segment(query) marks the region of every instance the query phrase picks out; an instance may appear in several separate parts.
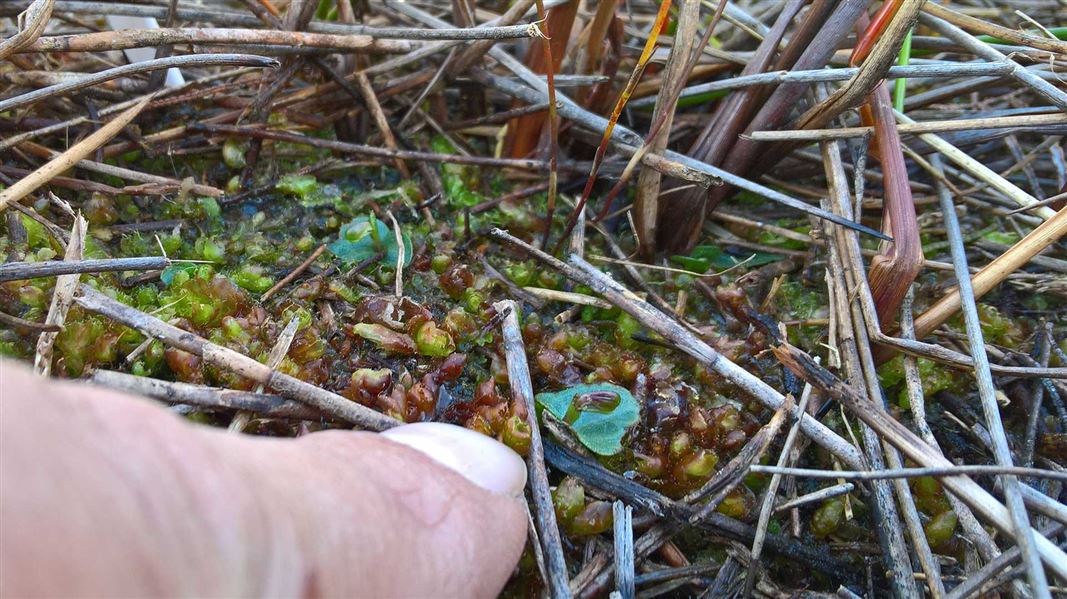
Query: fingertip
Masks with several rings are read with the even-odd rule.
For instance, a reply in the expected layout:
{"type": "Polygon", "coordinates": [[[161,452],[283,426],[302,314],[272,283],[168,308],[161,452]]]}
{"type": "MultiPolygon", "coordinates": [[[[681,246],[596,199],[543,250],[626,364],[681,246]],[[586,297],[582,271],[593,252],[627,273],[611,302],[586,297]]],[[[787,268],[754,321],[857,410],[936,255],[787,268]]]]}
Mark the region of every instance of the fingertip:
{"type": "Polygon", "coordinates": [[[492,438],[472,430],[445,423],[424,422],[404,425],[382,432],[381,436],[419,451],[436,462],[453,470],[480,487],[496,494],[512,498],[522,497],[527,475],[525,463],[513,450],[492,438]]]}
{"type": "Polygon", "coordinates": [[[276,471],[284,463],[289,484],[300,478],[299,491],[287,485],[286,496],[295,491],[302,508],[294,513],[319,588],[327,595],[444,596],[496,596],[511,575],[526,544],[527,520],[521,494],[525,478],[524,462],[514,452],[487,436],[449,425],[396,427],[401,430],[390,435],[329,431],[305,436],[285,450],[269,459],[269,469],[276,471]]]}

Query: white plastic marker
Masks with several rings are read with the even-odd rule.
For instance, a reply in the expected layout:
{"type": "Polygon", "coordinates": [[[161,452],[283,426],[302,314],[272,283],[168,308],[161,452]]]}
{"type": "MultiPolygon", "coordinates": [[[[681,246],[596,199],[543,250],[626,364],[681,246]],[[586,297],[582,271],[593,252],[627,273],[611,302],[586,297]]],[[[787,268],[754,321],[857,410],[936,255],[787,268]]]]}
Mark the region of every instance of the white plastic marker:
{"type": "MultiPolygon", "coordinates": [[[[133,29],[159,29],[158,19],[151,17],[144,17],[113,15],[108,15],[106,18],[109,26],[114,30],[133,29]]],[[[152,48],[134,48],[124,50],[125,55],[131,63],[155,59],[156,50],[152,48]]],[[[172,67],[167,70],[165,82],[166,87],[174,87],[183,85],[186,81],[178,68],[172,67]]]]}

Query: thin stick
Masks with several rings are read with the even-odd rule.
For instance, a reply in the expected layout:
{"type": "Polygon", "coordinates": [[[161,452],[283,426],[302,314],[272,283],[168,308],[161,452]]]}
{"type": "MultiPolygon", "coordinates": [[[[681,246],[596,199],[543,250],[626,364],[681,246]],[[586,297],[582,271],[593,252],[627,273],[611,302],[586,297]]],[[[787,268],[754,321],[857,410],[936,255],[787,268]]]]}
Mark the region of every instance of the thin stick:
{"type": "Polygon", "coordinates": [[[0,322],[8,326],[15,328],[22,328],[39,333],[50,332],[59,332],[63,328],[57,325],[40,323],[13,316],[0,311],[0,322]]]}
{"type": "Polygon", "coordinates": [[[272,296],[290,283],[314,263],[315,260],[325,252],[327,246],[324,243],[317,248],[299,265],[264,293],[260,298],[260,302],[264,303],[272,296]]]}
{"type": "MultiPolygon", "coordinates": [[[[842,81],[852,78],[860,71],[858,67],[792,71],[773,71],[742,76],[690,86],[683,89],[680,98],[694,96],[716,91],[724,91],[760,85],[774,85],[790,83],[808,83],[842,81]]],[[[927,64],[890,67],[885,79],[908,78],[950,78],[1009,74],[1012,69],[1011,65],[1004,63],[961,63],[946,62],[938,64],[927,64]]],[[[654,96],[633,101],[630,106],[634,108],[651,105],[655,102],[654,96]]]]}
{"type": "MultiPolygon", "coordinates": [[[[776,473],[771,479],[764,493],[763,501],[761,505],[751,552],[750,567],[745,578],[743,596],[747,597],[751,595],[757,577],[762,570],[760,558],[768,527],[782,476],[776,473]]],[[[784,467],[788,461],[799,431],[799,420],[794,420],[788,432],[776,464],[780,467],[784,467]]],[[[801,413],[807,413],[807,406],[811,396],[812,388],[811,384],[805,384],[797,410],[801,413]]]]}
{"type": "MultiPolygon", "coordinates": [[[[846,268],[841,256],[855,238],[840,230],[827,230],[827,237],[838,242],[830,244],[830,272],[835,287],[834,296],[839,334],[838,346],[842,349],[849,383],[870,399],[881,397],[882,390],[876,377],[876,368],[871,353],[867,318],[873,318],[875,323],[886,313],[885,306],[875,303],[875,312],[865,314],[857,303],[849,300],[856,288],[863,288],[874,300],[877,287],[875,279],[877,262],[873,262],[870,272],[865,278],[861,265],[851,264],[846,268]]],[[[898,597],[915,596],[919,591],[912,575],[912,567],[901,524],[908,524],[914,541],[923,532],[908,490],[879,481],[872,485],[873,511],[884,525],[876,528],[891,575],[890,579],[894,592],[898,597]],[[895,490],[901,509],[892,501],[895,490]]],[[[852,217],[849,206],[850,195],[838,144],[824,141],[821,145],[830,198],[824,203],[843,216],[852,217]]],[[[899,454],[866,423],[862,421],[860,428],[865,450],[873,470],[900,467],[899,454]]],[[[882,97],[869,100],[876,116],[882,109],[881,119],[891,119],[888,92],[884,85],[874,92],[882,97]]],[[[894,156],[898,159],[898,174],[905,174],[899,148],[886,144],[885,129],[878,132],[883,162],[894,156]]],[[[895,296],[893,311],[898,307],[914,277],[913,271],[905,279],[903,289],[881,289],[895,296]]],[[[897,213],[887,212],[885,216],[895,228],[905,226],[897,213]]],[[[923,564],[932,562],[932,556],[925,562],[923,556],[930,553],[929,549],[917,545],[916,552],[923,564]]],[[[916,245],[916,264],[922,260],[921,252],[916,245]]],[[[910,221],[915,228],[915,214],[911,208],[910,221]]],[[[910,191],[905,190],[908,202],[910,208],[910,191]]],[[[889,172],[888,161],[882,165],[889,172]]],[[[878,409],[884,410],[880,403],[875,403],[878,409]]],[[[917,230],[909,233],[917,237],[917,230]]],[[[924,538],[916,543],[926,543],[924,538]]]]}
{"type": "MultiPolygon", "coordinates": [[[[356,78],[357,86],[365,104],[382,136],[385,146],[391,150],[395,151],[399,149],[397,141],[383,110],[369,78],[363,73],[357,73],[356,78]]],[[[406,164],[401,159],[396,159],[395,163],[398,170],[404,178],[410,178],[411,174],[406,164]]]]}
{"type": "Polygon", "coordinates": [[[536,160],[491,158],[401,150],[393,150],[379,147],[318,138],[304,135],[269,129],[215,124],[195,124],[188,127],[189,131],[200,131],[231,136],[267,139],[324,148],[337,152],[393,159],[414,160],[437,163],[468,164],[478,166],[491,166],[539,171],[545,171],[548,167],[547,163],[536,160]]]}
{"type": "MultiPolygon", "coordinates": [[[[315,20],[309,23],[307,30],[318,33],[326,33],[344,36],[363,35],[379,39],[424,40],[449,40],[453,41],[518,39],[537,36],[536,24],[494,25],[499,19],[476,27],[465,28],[430,29],[407,27],[382,27],[315,20]]],[[[163,19],[169,14],[166,6],[66,0],[60,0],[55,3],[55,10],[66,13],[81,14],[94,16],[109,15],[142,16],[163,19]]],[[[175,12],[177,18],[184,21],[207,21],[218,25],[254,27],[261,22],[256,17],[245,13],[221,9],[208,5],[179,6],[175,12]]],[[[276,19],[278,14],[270,13],[276,19]]]]}
{"type": "MultiPolygon", "coordinates": [[[[45,320],[45,325],[62,327],[73,301],[73,297],[79,283],[80,274],[66,274],[58,277],[55,284],[49,310],[45,320]]],[[[80,261],[83,257],[88,223],[79,213],[75,219],[65,251],[64,262],[80,261]]],[[[47,377],[50,373],[53,346],[59,332],[45,332],[38,337],[34,361],[34,373],[47,377]]]]}
{"type": "Polygon", "coordinates": [[[610,309],[615,306],[597,297],[584,294],[537,287],[523,287],[522,290],[531,294],[537,297],[553,301],[598,307],[604,309],[610,309]]]}
{"type": "Polygon", "coordinates": [[[549,595],[555,599],[570,598],[568,574],[544,460],[544,451],[535,409],[533,389],[524,345],[518,320],[519,305],[511,299],[494,303],[494,309],[500,314],[505,314],[501,326],[509,380],[513,400],[525,408],[527,422],[531,430],[531,444],[527,462],[529,476],[528,481],[533,499],[538,532],[545,557],[548,578],[545,582],[549,589],[549,595]]]}
{"type": "Polygon", "coordinates": [[[996,49],[982,42],[958,27],[940,18],[924,12],[919,15],[919,20],[924,24],[932,28],[979,57],[992,62],[1006,62],[1012,65],[1011,76],[1062,110],[1067,112],[1067,94],[1025,68],[1018,64],[996,49]]]}
{"type": "Polygon", "coordinates": [[[668,568],[656,570],[635,576],[635,584],[639,586],[676,579],[691,579],[713,574],[720,569],[721,565],[713,562],[694,564],[687,566],[675,568],[668,568]]]}
{"type": "MultiPolygon", "coordinates": [[[[1067,233],[1067,208],[1063,208],[1024,237],[1009,250],[999,256],[968,279],[968,285],[975,301],[990,291],[1010,274],[1016,271],[1067,233]]],[[[944,296],[914,320],[916,338],[926,337],[960,309],[962,301],[958,287],[944,296]]]]}
{"type": "Polygon", "coordinates": [[[395,269],[395,295],[398,301],[403,298],[403,267],[406,259],[402,233],[396,218],[391,211],[387,211],[387,215],[391,221],[397,247],[397,259],[395,269]]]}
{"type": "Polygon", "coordinates": [[[133,258],[73,260],[38,262],[11,262],[4,264],[0,264],[0,282],[77,274],[128,271],[143,271],[164,269],[170,265],[171,261],[166,257],[137,257],[133,258]]]}
{"type": "MultiPolygon", "coordinates": [[[[300,325],[300,320],[298,316],[294,315],[278,337],[268,356],[266,365],[273,370],[278,368],[288,353],[300,325]]],[[[251,413],[246,411],[240,411],[233,417],[228,428],[229,432],[241,433],[251,420],[251,413]]],[[[262,394],[265,386],[261,383],[254,388],[253,393],[262,394]]]]}
{"type": "MultiPolygon", "coordinates": [[[[962,599],[978,593],[982,589],[983,585],[998,573],[1019,559],[1020,551],[1019,546],[1015,546],[989,561],[976,572],[970,573],[961,583],[945,596],[945,599],[962,599]]],[[[1063,530],[1063,525],[1059,525],[1048,531],[1048,535],[1054,535],[1063,530]]]]}
{"type": "MultiPolygon", "coordinates": [[[[1000,192],[1020,206],[1031,206],[1038,203],[1037,199],[1021,190],[999,174],[979,162],[938,136],[931,133],[919,134],[920,139],[933,147],[954,163],[1000,192]]],[[[1037,208],[1034,212],[1037,216],[1047,219],[1052,217],[1054,212],[1050,207],[1037,208]]],[[[897,112],[896,117],[898,121],[904,124],[914,124],[913,120],[901,113],[897,112]]]]}
{"type": "Polygon", "coordinates": [[[207,386],[167,381],[106,370],[94,370],[89,379],[93,383],[170,403],[176,403],[214,409],[239,410],[254,413],[266,418],[281,418],[305,420],[317,420],[325,416],[322,412],[301,402],[287,399],[277,395],[255,393],[215,388],[207,386]]]}
{"type": "Polygon", "coordinates": [[[294,31],[224,28],[160,28],[156,29],[131,29],[115,31],[42,37],[19,52],[95,52],[187,44],[220,45],[261,45],[328,50],[335,52],[383,53],[404,53],[413,50],[417,46],[408,41],[377,39],[367,35],[340,35],[294,31]]]}
{"type": "Polygon", "coordinates": [[[119,115],[102,127],[55,158],[0,193],[0,213],[6,208],[8,203],[18,201],[43,185],[56,176],[70,168],[107,142],[127,125],[141,112],[151,99],[151,95],[119,115]]]}
{"type": "Polygon", "coordinates": [[[620,500],[616,500],[613,504],[613,519],[615,580],[616,592],[612,596],[618,595],[618,599],[634,599],[636,594],[635,590],[634,547],[632,516],[633,508],[620,500]]]}
{"type": "Polygon", "coordinates": [[[196,54],[147,60],[117,67],[81,76],[73,80],[42,88],[17,96],[0,101],[0,111],[5,111],[24,106],[46,98],[60,96],[118,78],[173,67],[193,67],[227,65],[273,68],[278,66],[278,61],[262,56],[239,54],[196,54]]]}
{"type": "MultiPolygon", "coordinates": [[[[957,293],[960,298],[971,354],[975,362],[975,373],[987,428],[990,434],[997,463],[1003,467],[1012,467],[1012,457],[996,398],[974,293],[972,289],[963,239],[950,192],[944,185],[935,181],[943,217],[949,240],[952,258],[958,283],[957,293]]],[[[1002,478],[1006,502],[1015,529],[1016,539],[1032,590],[1038,598],[1051,598],[1045,573],[1035,547],[1029,520],[1020,490],[1018,480],[1013,474],[1002,478]]],[[[931,161],[935,168],[942,168],[941,156],[933,155],[931,161]]],[[[1061,210],[1063,221],[1067,223],[1067,209],[1061,210]]],[[[1053,218],[1043,224],[1052,223],[1053,218]]]]}
{"type": "Polygon", "coordinates": [[[273,389],[283,396],[300,401],[315,407],[330,415],[368,430],[379,431],[399,425],[398,421],[338,395],[272,369],[235,351],[217,345],[187,331],[182,330],[159,319],[115,300],[85,285],[80,285],[80,295],[74,301],[88,311],[100,314],[177,348],[202,357],[205,363],[229,370],[273,389]]]}
{"type": "MultiPolygon", "coordinates": [[[[86,170],[137,182],[145,183],[148,191],[157,193],[161,190],[176,192],[183,188],[183,183],[179,180],[85,159],[76,161],[76,167],[86,170]]],[[[43,157],[59,157],[58,152],[32,142],[25,142],[19,146],[36,155],[43,157]]],[[[217,197],[221,197],[224,192],[220,189],[207,185],[194,183],[188,189],[193,193],[217,197]]],[[[123,188],[123,193],[141,193],[141,189],[135,188],[123,188]]]]}
{"type": "MultiPolygon", "coordinates": [[[[677,19],[675,42],[672,46],[663,75],[664,81],[672,82],[659,88],[652,118],[655,130],[651,131],[647,140],[649,151],[660,152],[666,149],[673,120],[678,104],[675,98],[680,81],[685,79],[690,71],[694,46],[698,44],[697,31],[700,20],[701,1],[697,0],[683,0],[677,19]]],[[[639,250],[648,258],[656,250],[657,222],[662,175],[653,169],[641,170],[638,175],[633,215],[639,243],[639,250]]],[[[613,189],[604,201],[602,212],[609,207],[614,193],[613,189]]],[[[625,170],[616,185],[622,184],[627,175],[625,170]]],[[[627,171],[632,169],[627,165],[627,171]]]]}
{"type": "Polygon", "coordinates": [[[13,53],[17,53],[27,46],[31,44],[43,33],[54,8],[55,0],[36,0],[19,15],[17,20],[18,30],[15,34],[0,42],[0,60],[4,60],[13,53]]]}
{"type": "Polygon", "coordinates": [[[1061,54],[1067,54],[1067,43],[1058,39],[1032,35],[985,21],[936,4],[929,3],[922,9],[926,13],[944,20],[956,26],[982,34],[987,34],[1014,44],[1031,47],[1061,54]]]}
{"type": "MultiPolygon", "coordinates": [[[[814,492],[799,496],[774,506],[773,510],[775,514],[815,502],[819,502],[850,493],[856,486],[852,483],[847,482],[824,488],[814,492]]],[[[781,476],[778,473],[771,476],[781,476]]]]}
{"type": "Polygon", "coordinates": [[[902,468],[873,471],[856,471],[809,469],[762,465],[752,465],[750,471],[754,473],[795,476],[803,478],[824,479],[845,479],[859,481],[889,480],[925,477],[946,477],[966,475],[1026,476],[1043,479],[1067,481],[1067,473],[1036,468],[990,465],[963,465],[947,467],[902,468]]]}
{"type": "MultiPolygon", "coordinates": [[[[968,131],[986,129],[1003,129],[1021,127],[1037,127],[1067,124],[1067,113],[1028,115],[916,122],[904,122],[897,127],[900,134],[937,133],[955,131],[968,131]]],[[[755,131],[743,136],[754,141],[768,142],[779,141],[822,141],[836,139],[861,138],[870,136],[873,132],[873,127],[862,126],[841,128],[767,131],[755,131]]]]}
{"type": "MultiPolygon", "coordinates": [[[[903,360],[906,386],[913,420],[919,433],[931,448],[944,455],[935,436],[926,419],[925,396],[916,358],[906,353],[903,360]]],[[[989,533],[980,524],[969,507],[952,494],[948,494],[948,501],[955,512],[966,537],[977,549],[980,556],[987,561],[995,558],[1001,553],[989,533]]],[[[908,340],[914,339],[914,329],[912,305],[914,292],[914,285],[902,304],[900,320],[901,334],[908,340]]]]}
{"type": "Polygon", "coordinates": [[[549,136],[548,143],[548,165],[549,165],[546,213],[545,217],[546,223],[541,242],[541,248],[545,249],[551,234],[552,224],[556,203],[558,188],[559,121],[557,110],[555,76],[555,69],[551,45],[551,33],[548,28],[548,19],[543,0],[535,0],[539,22],[538,26],[541,38],[539,42],[542,48],[545,70],[547,91],[549,136]]]}

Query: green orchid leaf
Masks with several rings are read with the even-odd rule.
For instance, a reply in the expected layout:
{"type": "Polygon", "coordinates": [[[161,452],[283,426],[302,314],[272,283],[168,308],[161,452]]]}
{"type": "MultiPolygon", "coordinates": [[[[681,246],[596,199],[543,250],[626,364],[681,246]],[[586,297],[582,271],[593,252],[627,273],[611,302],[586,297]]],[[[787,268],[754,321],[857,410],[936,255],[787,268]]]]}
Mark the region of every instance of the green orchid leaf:
{"type": "MultiPolygon", "coordinates": [[[[397,261],[398,247],[393,230],[379,219],[363,215],[342,226],[337,240],[328,245],[328,250],[343,262],[353,264],[361,262],[372,257],[379,252],[384,252],[380,262],[386,265],[395,265],[397,261]]],[[[404,266],[410,264],[413,254],[411,239],[406,233],[401,233],[404,249],[404,266]]]]}
{"type": "Polygon", "coordinates": [[[743,262],[746,268],[752,268],[780,260],[783,256],[764,252],[747,252],[743,255],[735,255],[728,253],[716,245],[701,245],[694,248],[688,257],[676,255],[670,257],[671,261],[685,269],[695,272],[706,273],[710,269],[716,271],[723,271],[743,262]]]}
{"type": "Polygon", "coordinates": [[[578,385],[561,391],[536,394],[535,401],[555,416],[568,424],[576,434],[580,442],[596,454],[608,456],[618,454],[622,449],[621,440],[630,428],[636,424],[639,418],[638,402],[628,390],[615,384],[600,384],[578,385]]]}

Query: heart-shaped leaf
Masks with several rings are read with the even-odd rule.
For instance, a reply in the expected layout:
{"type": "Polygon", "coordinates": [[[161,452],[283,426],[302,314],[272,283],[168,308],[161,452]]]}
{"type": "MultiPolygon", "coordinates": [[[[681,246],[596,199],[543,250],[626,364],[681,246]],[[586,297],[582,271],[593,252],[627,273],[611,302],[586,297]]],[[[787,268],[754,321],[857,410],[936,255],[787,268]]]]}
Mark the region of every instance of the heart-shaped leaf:
{"type": "Polygon", "coordinates": [[[614,455],[622,451],[621,439],[639,419],[639,406],[637,401],[627,389],[613,384],[602,384],[577,385],[561,391],[536,394],[536,402],[570,426],[582,444],[598,455],[614,455]]]}
{"type": "MultiPolygon", "coordinates": [[[[341,227],[338,240],[328,245],[328,249],[343,262],[352,264],[361,262],[383,251],[382,264],[396,265],[398,253],[398,247],[394,231],[379,219],[362,215],[341,227]]],[[[404,247],[404,266],[410,264],[413,254],[411,241],[407,234],[401,233],[404,247]]]]}

